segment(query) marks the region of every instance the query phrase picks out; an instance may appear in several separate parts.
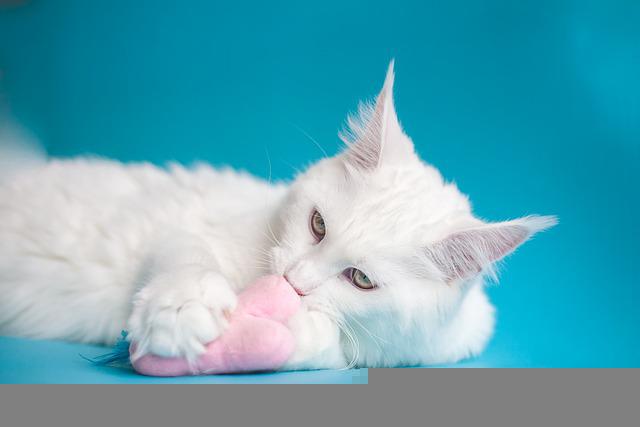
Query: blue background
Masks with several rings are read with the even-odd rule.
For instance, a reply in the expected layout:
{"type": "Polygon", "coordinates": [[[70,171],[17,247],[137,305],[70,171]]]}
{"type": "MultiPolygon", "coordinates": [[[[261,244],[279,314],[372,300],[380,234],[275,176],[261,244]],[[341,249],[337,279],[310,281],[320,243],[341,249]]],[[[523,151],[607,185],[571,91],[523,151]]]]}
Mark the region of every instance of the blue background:
{"type": "Polygon", "coordinates": [[[561,225],[530,242],[505,264],[500,285],[489,290],[498,308],[497,335],[483,356],[459,366],[578,367],[640,366],[638,251],[638,161],[640,157],[640,1],[543,0],[529,1],[380,1],[258,2],[248,5],[229,2],[69,1],[31,1],[25,5],[0,8],[0,86],[4,107],[43,141],[51,155],[64,156],[92,153],[129,161],[205,160],[217,164],[229,164],[262,176],[268,175],[270,159],[274,178],[286,178],[322,154],[311,138],[332,154],[340,148],[336,132],[359,99],[371,97],[380,89],[389,58],[396,58],[396,102],[400,119],[423,157],[470,195],[478,215],[496,221],[534,213],[559,215],[561,225]]]}

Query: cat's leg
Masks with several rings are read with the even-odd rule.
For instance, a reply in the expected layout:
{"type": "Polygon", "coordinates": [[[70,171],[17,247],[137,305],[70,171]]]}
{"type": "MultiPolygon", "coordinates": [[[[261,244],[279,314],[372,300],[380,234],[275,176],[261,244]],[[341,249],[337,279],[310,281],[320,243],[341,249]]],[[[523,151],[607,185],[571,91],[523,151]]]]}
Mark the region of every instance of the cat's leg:
{"type": "Polygon", "coordinates": [[[127,325],[131,340],[138,344],[137,351],[134,357],[149,353],[165,356],[179,356],[193,360],[205,350],[204,345],[218,337],[226,326],[226,314],[235,308],[237,298],[233,288],[219,272],[215,258],[204,241],[195,236],[179,232],[172,232],[160,239],[156,239],[148,259],[147,272],[141,288],[134,294],[132,311],[127,325]]]}

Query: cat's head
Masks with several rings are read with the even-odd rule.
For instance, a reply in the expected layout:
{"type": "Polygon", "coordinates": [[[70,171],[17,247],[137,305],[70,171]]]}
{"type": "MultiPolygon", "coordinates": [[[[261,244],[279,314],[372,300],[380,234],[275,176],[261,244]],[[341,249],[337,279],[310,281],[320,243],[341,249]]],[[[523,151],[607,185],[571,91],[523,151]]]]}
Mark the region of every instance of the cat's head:
{"type": "Polygon", "coordinates": [[[323,159],[296,178],[281,211],[277,231],[279,243],[272,251],[273,270],[285,276],[302,297],[309,310],[326,313],[341,328],[340,345],[347,361],[352,361],[359,366],[382,366],[452,361],[481,350],[491,333],[493,323],[492,310],[482,291],[482,277],[493,272],[492,266],[536,233],[556,223],[554,218],[534,216],[505,222],[487,223],[473,216],[469,200],[452,184],[445,182],[438,170],[418,159],[411,140],[403,131],[397,118],[392,96],[394,74],[392,61],[383,88],[374,103],[361,105],[358,115],[349,119],[347,130],[342,136],[347,148],[335,157],[323,159]]]}

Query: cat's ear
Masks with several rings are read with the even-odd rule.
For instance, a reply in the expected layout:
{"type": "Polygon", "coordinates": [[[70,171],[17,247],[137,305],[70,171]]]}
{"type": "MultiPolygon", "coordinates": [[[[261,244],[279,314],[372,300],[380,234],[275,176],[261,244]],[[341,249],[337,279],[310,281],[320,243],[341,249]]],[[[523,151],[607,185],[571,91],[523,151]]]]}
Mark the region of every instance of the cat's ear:
{"type": "Polygon", "coordinates": [[[394,68],[394,61],[392,60],[389,65],[383,88],[377,97],[375,103],[361,103],[357,115],[351,116],[347,119],[347,129],[340,133],[340,137],[346,144],[345,159],[346,163],[360,170],[371,170],[377,168],[383,163],[401,163],[414,153],[413,142],[404,134],[397,117],[393,100],[394,68]]]}
{"type": "Polygon", "coordinates": [[[448,283],[471,278],[481,273],[488,273],[494,276],[493,264],[512,252],[536,233],[556,225],[558,220],[552,216],[528,216],[520,219],[498,223],[485,224],[453,233],[444,239],[429,246],[425,251],[427,257],[433,265],[437,268],[448,283]]]}

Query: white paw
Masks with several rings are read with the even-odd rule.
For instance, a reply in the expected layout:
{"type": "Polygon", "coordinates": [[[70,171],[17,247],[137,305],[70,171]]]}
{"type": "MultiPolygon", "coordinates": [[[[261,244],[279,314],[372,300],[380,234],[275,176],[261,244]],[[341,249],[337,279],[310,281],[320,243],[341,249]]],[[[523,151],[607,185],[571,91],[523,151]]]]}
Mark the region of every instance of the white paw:
{"type": "Polygon", "coordinates": [[[335,322],[323,312],[315,311],[299,310],[297,314],[289,320],[288,325],[294,337],[296,343],[295,350],[283,368],[283,370],[318,369],[336,369],[343,368],[349,364],[345,359],[340,340],[340,330],[335,322]]]}
{"type": "Polygon", "coordinates": [[[227,315],[236,307],[237,297],[224,277],[219,274],[195,269],[187,269],[176,273],[162,275],[155,278],[134,296],[133,310],[128,323],[128,328],[131,340],[137,343],[137,349],[134,358],[149,353],[167,357],[178,356],[193,361],[204,352],[206,344],[216,339],[227,327],[227,315]]]}

